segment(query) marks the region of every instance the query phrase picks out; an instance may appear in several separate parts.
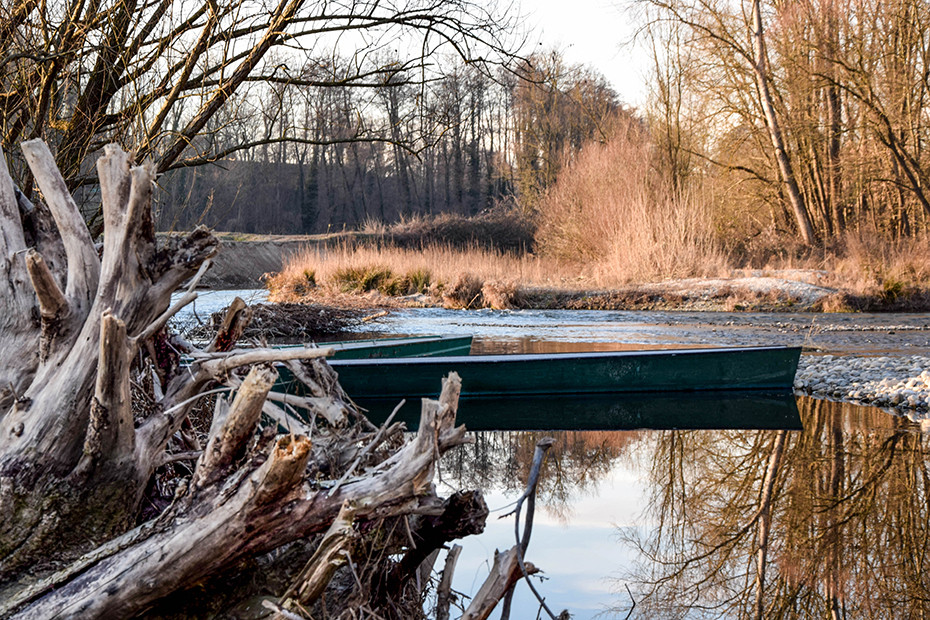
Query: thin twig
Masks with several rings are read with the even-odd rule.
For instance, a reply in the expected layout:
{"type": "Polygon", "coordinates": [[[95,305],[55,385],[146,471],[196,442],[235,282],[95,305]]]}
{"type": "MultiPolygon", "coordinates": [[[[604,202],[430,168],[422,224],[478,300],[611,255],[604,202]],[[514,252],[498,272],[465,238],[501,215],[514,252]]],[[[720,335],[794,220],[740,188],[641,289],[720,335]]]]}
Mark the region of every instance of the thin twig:
{"type": "Polygon", "coordinates": [[[329,491],[328,496],[331,497],[340,487],[351,476],[355,469],[368,454],[378,445],[379,445],[386,430],[390,425],[394,417],[406,401],[401,400],[384,423],[378,430],[374,438],[363,450],[344,474],[329,491]]]}
{"type": "MultiPolygon", "coordinates": [[[[544,455],[555,442],[552,438],[546,437],[538,441],[535,448],[534,457],[526,489],[523,494],[518,500],[514,511],[515,515],[515,523],[516,555],[519,567],[524,576],[524,580],[550,618],[557,620],[557,616],[549,609],[544,600],[531,581],[524,560],[524,555],[529,543],[532,530],[532,521],[535,510],[535,495],[544,455]],[[520,516],[524,500],[528,503],[525,529],[523,535],[520,534],[520,516]]],[[[507,592],[504,598],[501,620],[508,620],[514,590],[512,586],[507,592]]]]}
{"type": "Polygon", "coordinates": [[[219,393],[232,390],[232,388],[224,386],[224,387],[217,388],[203,392],[197,394],[176,404],[162,412],[162,416],[173,412],[183,407],[188,404],[208,395],[219,393]]]}
{"type": "Polygon", "coordinates": [[[636,602],[628,585],[629,584],[624,584],[629,595],[632,603],[631,607],[624,619],[625,620],[629,619],[633,612],[636,606],[636,602]]]}
{"type": "Polygon", "coordinates": [[[282,616],[287,620],[306,620],[303,616],[296,614],[285,609],[271,600],[265,599],[262,602],[262,606],[282,616]]]}
{"type": "Polygon", "coordinates": [[[403,519],[405,527],[405,531],[409,542],[412,549],[416,549],[416,543],[413,537],[409,522],[409,515],[404,515],[403,519]]]}
{"type": "Polygon", "coordinates": [[[195,460],[199,458],[202,453],[202,450],[195,450],[193,451],[188,451],[171,454],[164,454],[160,462],[160,466],[162,466],[179,461],[188,460],[195,460]]]}
{"type": "Polygon", "coordinates": [[[347,550],[343,550],[343,554],[346,556],[349,567],[358,587],[360,592],[363,590],[363,587],[358,574],[356,570],[355,566],[352,560],[350,552],[347,550]]]}
{"type": "Polygon", "coordinates": [[[264,348],[245,351],[240,349],[220,354],[200,353],[192,355],[197,363],[207,372],[213,375],[221,375],[237,367],[253,364],[269,362],[280,362],[292,360],[303,360],[331,356],[333,352],[333,348],[325,348],[307,347],[309,348],[281,349],[264,348]]]}

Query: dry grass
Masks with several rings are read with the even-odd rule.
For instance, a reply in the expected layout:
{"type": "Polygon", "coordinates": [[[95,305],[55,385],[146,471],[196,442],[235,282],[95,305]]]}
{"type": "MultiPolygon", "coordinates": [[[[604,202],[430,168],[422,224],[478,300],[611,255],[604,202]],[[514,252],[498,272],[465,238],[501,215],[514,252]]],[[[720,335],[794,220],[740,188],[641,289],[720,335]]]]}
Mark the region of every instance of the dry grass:
{"type": "Polygon", "coordinates": [[[840,310],[872,310],[877,309],[900,310],[924,309],[930,301],[930,237],[889,240],[871,230],[858,233],[848,233],[838,249],[823,259],[822,264],[827,273],[825,284],[842,289],[843,294],[839,299],[829,302],[840,310]]]}
{"type": "Polygon", "coordinates": [[[341,293],[363,294],[372,291],[394,296],[428,292],[453,307],[513,307],[520,294],[520,287],[545,287],[580,290],[589,287],[608,286],[613,283],[593,277],[575,265],[565,264],[550,258],[542,258],[529,254],[513,254],[480,249],[458,250],[443,246],[430,246],[421,250],[387,247],[352,247],[344,245],[333,249],[308,249],[293,256],[281,272],[271,277],[266,284],[272,292],[271,301],[289,301],[297,299],[331,299],[341,293]]]}
{"type": "MultiPolygon", "coordinates": [[[[611,270],[607,261],[593,261],[588,265],[547,255],[515,254],[478,249],[463,250],[434,246],[421,250],[343,245],[332,249],[309,249],[293,257],[281,272],[268,280],[272,301],[311,301],[349,306],[393,305],[400,296],[428,294],[430,299],[421,301],[459,308],[500,308],[553,307],[654,309],[668,307],[707,309],[693,299],[638,288],[630,270],[611,270]]],[[[837,294],[823,298],[814,309],[829,312],[864,310],[922,310],[930,307],[930,265],[925,257],[930,255],[930,243],[926,239],[894,243],[880,242],[872,235],[848,236],[841,249],[818,257],[772,259],[753,274],[803,280],[840,290],[837,294]]],[[[797,309],[796,301],[777,291],[764,294],[740,291],[715,296],[711,305],[722,310],[797,309]]],[[[716,269],[729,273],[739,272],[717,264],[716,269]]],[[[645,277],[637,283],[653,281],[645,277]]]]}
{"type": "Polygon", "coordinates": [[[904,292],[907,287],[930,287],[930,238],[902,239],[888,242],[876,234],[867,232],[859,234],[851,233],[846,236],[844,246],[841,253],[828,262],[829,270],[845,283],[847,288],[862,293],[873,291],[878,287],[885,296],[894,296],[904,292]]]}
{"type": "Polygon", "coordinates": [[[651,147],[645,131],[633,123],[616,129],[607,144],[592,144],[584,149],[540,203],[540,222],[537,241],[541,253],[566,261],[586,263],[605,279],[624,282],[718,275],[727,270],[727,261],[715,238],[708,206],[699,194],[677,198],[658,178],[651,165],[651,147]]]}
{"type": "Polygon", "coordinates": [[[519,283],[512,281],[488,281],[484,283],[481,289],[481,296],[486,306],[495,309],[506,309],[519,308],[523,306],[525,302],[525,297],[524,292],[519,283]]]}
{"type": "Polygon", "coordinates": [[[822,286],[838,289],[837,293],[821,299],[814,309],[825,312],[874,311],[924,311],[930,304],[930,236],[895,239],[876,231],[864,230],[857,232],[849,232],[826,249],[819,248],[801,253],[786,252],[781,254],[767,252],[768,259],[757,274],[784,277],[786,271],[798,271],[797,279],[804,279],[822,286]],[[801,278],[806,273],[811,277],[801,278]]]}
{"type": "Polygon", "coordinates": [[[480,307],[484,304],[481,298],[483,282],[478,276],[472,273],[461,273],[450,283],[435,288],[441,295],[444,307],[451,308],[465,308],[480,307]]]}

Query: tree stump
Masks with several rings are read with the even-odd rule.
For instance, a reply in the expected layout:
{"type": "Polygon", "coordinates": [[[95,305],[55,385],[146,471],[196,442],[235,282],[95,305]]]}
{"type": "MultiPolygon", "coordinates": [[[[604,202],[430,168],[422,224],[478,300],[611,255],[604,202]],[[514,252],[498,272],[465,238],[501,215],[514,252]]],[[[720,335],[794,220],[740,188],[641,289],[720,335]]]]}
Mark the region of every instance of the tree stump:
{"type": "MultiPolygon", "coordinates": [[[[207,229],[157,241],[150,214],[155,169],[149,164],[132,165],[127,154],[111,144],[97,164],[105,226],[102,247],[96,246],[44,143],[32,140],[22,146],[45,204],[32,204],[13,186],[4,157],[0,157],[0,250],[3,259],[0,291],[7,308],[0,320],[0,567],[0,618],[133,617],[165,596],[253,557],[328,530],[341,513],[339,531],[348,536],[352,527],[372,532],[379,520],[414,514],[439,514],[444,510],[431,485],[438,456],[465,441],[464,427],[454,426],[460,383],[454,374],[442,383],[439,400],[424,400],[418,434],[400,442],[397,427],[378,433],[351,404],[323,359],[327,351],[312,347],[294,349],[234,348],[250,313],[237,304],[212,343],[198,349],[165,330],[170,316],[195,297],[193,287],[219,246],[207,229]],[[157,473],[176,463],[189,463],[189,476],[176,475],[174,497],[149,520],[139,523],[143,503],[157,473]],[[204,447],[190,434],[188,414],[208,394],[218,394],[204,447]],[[311,395],[298,398],[275,393],[276,364],[286,364],[311,395]],[[179,303],[170,308],[172,294],[191,278],[195,279],[179,303]],[[142,389],[146,410],[133,408],[133,395],[142,389]]],[[[319,593],[334,571],[309,566],[304,582],[289,590],[305,603],[319,593]]],[[[269,605],[286,611],[290,599],[269,605]]]]}

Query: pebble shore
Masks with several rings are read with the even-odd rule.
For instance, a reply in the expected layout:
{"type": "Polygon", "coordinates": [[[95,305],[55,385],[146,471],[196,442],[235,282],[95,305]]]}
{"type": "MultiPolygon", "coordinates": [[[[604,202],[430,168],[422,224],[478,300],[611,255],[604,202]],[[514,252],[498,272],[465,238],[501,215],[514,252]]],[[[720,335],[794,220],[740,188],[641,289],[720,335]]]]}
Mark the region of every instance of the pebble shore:
{"type": "Polygon", "coordinates": [[[871,357],[860,356],[804,355],[800,361],[794,385],[796,391],[818,398],[837,400],[890,409],[914,419],[926,419],[930,402],[930,357],[916,355],[871,357]]]}

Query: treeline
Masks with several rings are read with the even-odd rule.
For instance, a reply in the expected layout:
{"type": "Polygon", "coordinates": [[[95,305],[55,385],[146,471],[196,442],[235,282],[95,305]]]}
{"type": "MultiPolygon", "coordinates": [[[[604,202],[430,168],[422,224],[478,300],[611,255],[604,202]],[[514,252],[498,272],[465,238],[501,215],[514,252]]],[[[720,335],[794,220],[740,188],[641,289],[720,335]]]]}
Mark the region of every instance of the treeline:
{"type": "MultiPolygon", "coordinates": [[[[406,0],[386,4],[377,0],[349,0],[335,4],[295,0],[238,0],[201,3],[195,0],[58,0],[6,0],[0,4],[0,148],[9,156],[12,179],[30,199],[36,195],[33,179],[18,149],[19,142],[39,138],[49,145],[68,188],[75,195],[95,236],[103,232],[95,166],[104,146],[114,142],[131,151],[137,161],[150,160],[159,174],[244,158],[237,152],[252,150],[245,161],[301,163],[310,153],[285,147],[282,140],[297,144],[392,140],[391,130],[378,134],[380,126],[403,132],[409,106],[383,86],[410,90],[436,79],[445,54],[454,55],[458,62],[505,67],[513,62],[515,14],[494,2],[406,0]],[[382,93],[383,103],[370,93],[382,93]]],[[[347,156],[329,149],[318,153],[318,164],[347,156]]]]}
{"type": "Polygon", "coordinates": [[[857,0],[848,4],[829,0],[763,3],[759,0],[734,4],[703,0],[646,0],[650,19],[647,33],[652,46],[656,80],[650,107],[650,120],[665,173],[676,188],[696,188],[712,197],[722,237],[732,245],[747,247],[768,236],[813,245],[839,240],[848,232],[887,239],[910,238],[926,231],[930,221],[929,156],[930,130],[930,4],[921,0],[857,0]]]}
{"type": "Polygon", "coordinates": [[[215,129],[201,139],[209,152],[237,151],[211,165],[174,170],[162,176],[158,224],[163,229],[185,229],[202,222],[218,229],[248,232],[311,233],[357,227],[367,222],[391,222],[406,217],[443,213],[471,216],[502,204],[530,211],[543,191],[555,181],[562,166],[590,140],[604,140],[606,120],[624,112],[616,95],[601,76],[583,67],[567,65],[557,52],[532,56],[514,67],[491,70],[485,65],[457,63],[447,58],[440,76],[424,82],[400,65],[376,87],[334,86],[334,77],[346,72],[360,73],[358,67],[311,64],[301,70],[301,83],[271,83],[234,111],[234,118],[215,118],[215,129]],[[314,71],[325,85],[313,87],[314,71]],[[252,141],[256,145],[241,149],[243,141],[252,141]]]}

